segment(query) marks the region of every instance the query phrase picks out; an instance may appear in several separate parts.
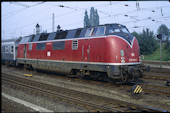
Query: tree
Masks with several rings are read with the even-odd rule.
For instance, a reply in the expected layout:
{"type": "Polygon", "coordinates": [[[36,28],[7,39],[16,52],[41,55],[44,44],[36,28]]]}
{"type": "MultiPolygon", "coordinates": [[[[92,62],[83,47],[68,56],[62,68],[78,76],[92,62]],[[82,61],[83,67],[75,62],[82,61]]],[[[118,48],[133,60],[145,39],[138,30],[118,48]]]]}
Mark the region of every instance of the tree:
{"type": "Polygon", "coordinates": [[[157,33],[162,35],[163,39],[166,40],[165,48],[164,48],[167,52],[165,60],[168,60],[166,61],[170,60],[170,40],[169,42],[170,31],[167,27],[167,26],[163,24],[158,28],[157,33]]]}
{"type": "Polygon", "coordinates": [[[162,34],[163,39],[168,40],[169,30],[166,25],[162,24],[158,29],[157,32],[158,34],[162,34]]]}
{"type": "Polygon", "coordinates": [[[147,55],[152,53],[158,48],[158,44],[156,42],[155,38],[154,33],[147,28],[146,30],[143,30],[143,32],[138,34],[137,32],[133,32],[132,34],[136,37],[139,43],[140,49],[140,53],[144,55],[147,55]]]}
{"type": "Polygon", "coordinates": [[[97,8],[94,13],[95,17],[94,15],[95,20],[94,18],[95,22],[94,20],[94,26],[100,25],[99,24],[99,16],[97,10],[97,8]]]}
{"type": "Polygon", "coordinates": [[[88,13],[86,9],[85,11],[84,22],[84,27],[89,27],[90,26],[90,22],[88,17],[88,13]]]}
{"type": "Polygon", "coordinates": [[[90,25],[92,26],[96,26],[94,25],[95,23],[95,12],[94,7],[91,7],[90,14],[90,25]]]}
{"type": "Polygon", "coordinates": [[[91,7],[90,14],[90,18],[88,18],[87,10],[85,10],[84,23],[84,27],[91,26],[95,26],[99,25],[99,16],[97,10],[97,8],[95,11],[94,7],[91,7]]]}

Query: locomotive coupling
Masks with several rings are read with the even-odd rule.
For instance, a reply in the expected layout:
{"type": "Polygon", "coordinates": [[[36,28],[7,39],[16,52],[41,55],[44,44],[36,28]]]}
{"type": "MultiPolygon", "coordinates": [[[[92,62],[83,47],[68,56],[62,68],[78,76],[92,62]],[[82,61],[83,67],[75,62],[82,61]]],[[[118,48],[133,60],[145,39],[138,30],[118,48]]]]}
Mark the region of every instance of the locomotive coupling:
{"type": "Polygon", "coordinates": [[[142,64],[134,66],[129,66],[127,70],[128,74],[130,77],[130,78],[134,79],[137,78],[135,79],[140,78],[144,76],[143,72],[146,71],[150,71],[150,66],[146,66],[142,64]]]}

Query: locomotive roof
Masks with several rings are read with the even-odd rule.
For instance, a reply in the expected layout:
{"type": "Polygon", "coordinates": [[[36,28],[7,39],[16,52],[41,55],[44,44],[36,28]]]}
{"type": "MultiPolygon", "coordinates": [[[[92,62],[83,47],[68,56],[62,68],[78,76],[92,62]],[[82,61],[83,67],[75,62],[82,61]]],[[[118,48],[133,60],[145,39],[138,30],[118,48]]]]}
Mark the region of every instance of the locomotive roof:
{"type": "Polygon", "coordinates": [[[86,30],[89,28],[93,28],[103,26],[115,25],[116,26],[124,26],[122,25],[117,23],[113,23],[111,24],[107,24],[95,26],[86,27],[82,28],[79,28],[67,30],[62,30],[54,32],[48,33],[43,33],[36,35],[31,35],[23,37],[23,38],[20,43],[36,42],[42,41],[46,41],[59,39],[63,39],[78,38],[85,37],[86,30]]]}

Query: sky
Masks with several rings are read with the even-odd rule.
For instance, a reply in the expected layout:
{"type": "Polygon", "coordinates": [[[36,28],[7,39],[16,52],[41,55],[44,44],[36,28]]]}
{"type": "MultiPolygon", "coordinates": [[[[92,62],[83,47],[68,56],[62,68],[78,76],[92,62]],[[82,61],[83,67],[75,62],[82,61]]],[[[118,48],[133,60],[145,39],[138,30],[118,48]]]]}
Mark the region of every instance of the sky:
{"type": "Polygon", "coordinates": [[[52,16],[54,13],[54,20],[55,32],[59,24],[63,30],[68,30],[73,29],[80,28],[84,27],[84,13],[87,9],[89,16],[91,7],[97,9],[99,16],[99,21],[100,25],[105,24],[114,23],[118,23],[124,25],[128,28],[130,32],[137,31],[135,32],[141,33],[143,29],[148,28],[156,34],[157,34],[157,30],[161,24],[165,24],[170,30],[170,2],[164,0],[162,1],[75,1],[67,2],[69,1],[44,2],[38,1],[40,2],[1,2],[1,40],[15,38],[26,36],[33,34],[35,34],[35,27],[37,23],[41,26],[41,32],[46,31],[49,33],[52,32],[52,25],[53,20],[52,16]]]}

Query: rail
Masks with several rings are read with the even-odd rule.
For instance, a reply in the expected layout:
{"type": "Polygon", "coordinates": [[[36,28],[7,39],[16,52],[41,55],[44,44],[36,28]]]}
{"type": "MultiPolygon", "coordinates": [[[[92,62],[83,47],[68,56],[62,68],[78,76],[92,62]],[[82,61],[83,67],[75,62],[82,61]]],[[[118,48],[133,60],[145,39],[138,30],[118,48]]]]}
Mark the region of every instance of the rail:
{"type": "Polygon", "coordinates": [[[7,75],[2,74],[2,82],[6,82],[5,81],[11,84],[14,84],[25,89],[34,91],[41,94],[48,95],[49,97],[56,98],[61,98],[67,100],[67,101],[71,101],[75,103],[80,103],[76,105],[82,105],[82,104],[90,107],[90,111],[110,111],[114,112],[131,111],[129,112],[136,111],[146,111],[153,112],[151,111],[162,112],[166,112],[166,110],[163,110],[149,107],[141,105],[134,104],[122,101],[104,97],[87,93],[82,92],[68,89],[66,88],[55,86],[39,82],[24,78],[22,78],[17,76],[9,75],[5,74],[7,75]]]}

